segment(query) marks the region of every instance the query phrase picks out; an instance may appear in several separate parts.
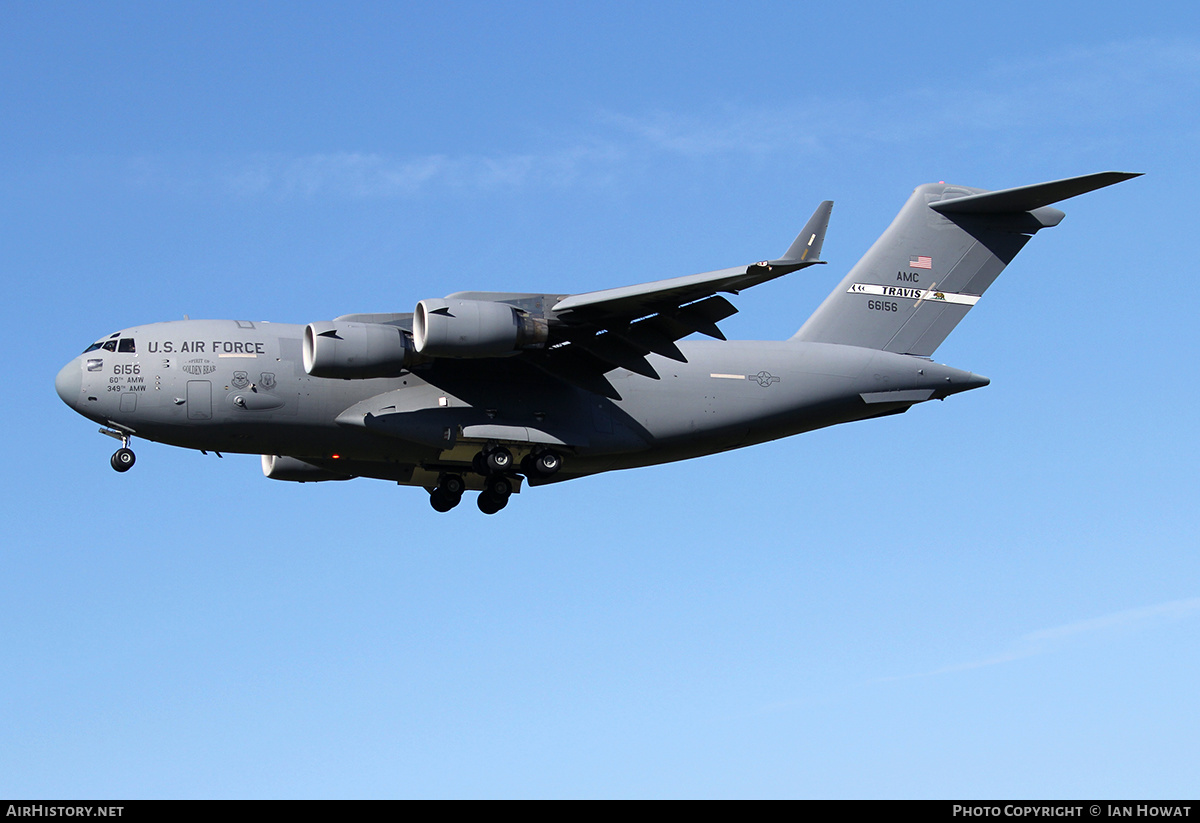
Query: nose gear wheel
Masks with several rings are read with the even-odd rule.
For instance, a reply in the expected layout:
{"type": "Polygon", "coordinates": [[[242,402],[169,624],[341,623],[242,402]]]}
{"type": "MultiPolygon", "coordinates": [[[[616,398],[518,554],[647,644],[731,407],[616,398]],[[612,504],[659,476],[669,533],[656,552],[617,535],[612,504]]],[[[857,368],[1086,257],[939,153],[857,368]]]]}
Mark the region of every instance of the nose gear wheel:
{"type": "Polygon", "coordinates": [[[134,465],[136,458],[134,452],[130,449],[126,447],[122,447],[111,456],[110,461],[112,468],[118,472],[126,472],[134,465]]]}

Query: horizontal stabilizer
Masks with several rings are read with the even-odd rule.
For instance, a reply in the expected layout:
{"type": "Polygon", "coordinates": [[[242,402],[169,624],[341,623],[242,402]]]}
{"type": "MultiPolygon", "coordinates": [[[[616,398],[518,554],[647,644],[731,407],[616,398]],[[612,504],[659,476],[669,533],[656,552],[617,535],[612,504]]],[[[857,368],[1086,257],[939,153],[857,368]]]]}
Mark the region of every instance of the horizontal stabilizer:
{"type": "Polygon", "coordinates": [[[989,214],[1016,213],[1030,211],[1139,176],[1141,173],[1128,173],[1109,171],[1001,190],[945,199],[928,204],[930,209],[942,213],[989,214]]]}

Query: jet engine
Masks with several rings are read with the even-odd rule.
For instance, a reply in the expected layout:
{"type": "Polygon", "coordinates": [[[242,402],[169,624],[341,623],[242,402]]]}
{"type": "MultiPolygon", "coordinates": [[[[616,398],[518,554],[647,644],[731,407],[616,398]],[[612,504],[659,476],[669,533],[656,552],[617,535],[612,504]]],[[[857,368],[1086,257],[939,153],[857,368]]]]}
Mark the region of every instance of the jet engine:
{"type": "Polygon", "coordinates": [[[509,355],[524,349],[543,347],[548,339],[548,325],[544,319],[536,317],[505,303],[455,299],[427,299],[419,302],[414,313],[413,336],[416,351],[422,355],[455,358],[483,358],[509,355]]]}
{"type": "Polygon", "coordinates": [[[301,482],[315,482],[335,480],[349,480],[351,476],[339,474],[305,462],[293,457],[263,454],[261,457],[263,473],[267,478],[286,481],[301,482]]]}
{"type": "Polygon", "coordinates": [[[304,368],[309,375],[319,377],[354,379],[397,376],[416,359],[409,339],[403,330],[395,326],[373,323],[323,321],[309,324],[305,329],[302,350],[304,368]]]}

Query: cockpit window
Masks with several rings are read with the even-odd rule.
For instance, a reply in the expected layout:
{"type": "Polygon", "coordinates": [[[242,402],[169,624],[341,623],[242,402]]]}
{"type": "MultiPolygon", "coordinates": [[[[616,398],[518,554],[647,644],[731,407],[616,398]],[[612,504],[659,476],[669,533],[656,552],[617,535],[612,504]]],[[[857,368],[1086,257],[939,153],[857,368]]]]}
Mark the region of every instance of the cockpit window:
{"type": "Polygon", "coordinates": [[[98,341],[85,348],[84,353],[88,353],[101,349],[111,352],[136,353],[136,348],[134,338],[118,338],[119,333],[111,335],[107,340],[98,341]]]}

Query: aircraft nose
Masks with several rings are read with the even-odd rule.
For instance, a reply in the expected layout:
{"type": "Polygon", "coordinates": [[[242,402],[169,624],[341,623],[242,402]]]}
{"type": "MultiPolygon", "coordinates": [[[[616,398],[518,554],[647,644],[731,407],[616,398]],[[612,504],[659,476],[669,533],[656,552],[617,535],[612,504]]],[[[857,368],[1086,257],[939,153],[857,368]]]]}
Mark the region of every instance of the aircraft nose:
{"type": "Polygon", "coordinates": [[[55,381],[55,387],[58,394],[65,404],[73,408],[78,404],[82,387],[82,369],[80,360],[76,358],[63,367],[57,375],[55,381]]]}

